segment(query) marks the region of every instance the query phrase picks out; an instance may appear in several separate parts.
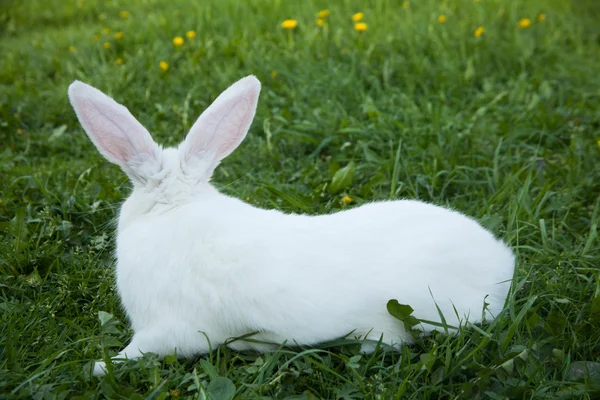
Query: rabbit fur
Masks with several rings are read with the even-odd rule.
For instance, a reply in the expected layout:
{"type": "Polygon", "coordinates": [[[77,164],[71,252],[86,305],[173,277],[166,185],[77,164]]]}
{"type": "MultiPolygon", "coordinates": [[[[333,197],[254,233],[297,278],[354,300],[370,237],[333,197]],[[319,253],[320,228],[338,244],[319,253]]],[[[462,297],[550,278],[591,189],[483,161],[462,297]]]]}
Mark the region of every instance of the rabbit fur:
{"type": "MultiPolygon", "coordinates": [[[[261,86],[257,78],[248,75],[225,90],[199,118],[178,148],[161,148],[126,108],[90,85],[75,81],[69,86],[68,95],[82,127],[103,156],[120,167],[133,182],[133,191],[119,210],[116,246],[116,280],[118,292],[135,334],[129,344],[115,359],[135,359],[150,351],[162,357],[176,353],[180,357],[189,357],[251,332],[257,332],[252,341],[237,340],[227,344],[232,349],[274,350],[283,344],[313,345],[349,334],[398,347],[413,340],[401,322],[390,315],[385,306],[391,298],[414,307],[414,315],[423,320],[440,321],[436,302],[450,326],[480,321],[485,315],[494,317],[503,310],[513,275],[515,259],[511,250],[471,218],[452,210],[414,200],[375,202],[327,215],[315,216],[290,214],[258,208],[217,191],[209,182],[215,167],[242,142],[253,120],[261,86]]],[[[99,376],[107,371],[104,362],[96,362],[93,373],[99,376]]],[[[435,326],[421,324],[423,332],[431,331],[435,326]]],[[[366,341],[363,350],[372,351],[374,347],[366,341]]]]}

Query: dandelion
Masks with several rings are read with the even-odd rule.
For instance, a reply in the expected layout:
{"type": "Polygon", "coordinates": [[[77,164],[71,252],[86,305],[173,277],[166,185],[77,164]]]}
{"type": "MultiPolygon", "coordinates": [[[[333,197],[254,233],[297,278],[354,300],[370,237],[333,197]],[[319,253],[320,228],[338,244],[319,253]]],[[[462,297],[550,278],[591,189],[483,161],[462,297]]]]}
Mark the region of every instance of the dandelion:
{"type": "Polygon", "coordinates": [[[76,47],[71,45],[68,49],[69,49],[69,52],[73,53],[77,52],[77,51],[76,47]]]}
{"type": "Polygon", "coordinates": [[[124,33],[122,32],[119,32],[115,33],[114,37],[116,40],[120,40],[124,38],[124,33]]]}
{"type": "Polygon", "coordinates": [[[409,1],[404,1],[402,5],[403,9],[404,7],[405,9],[410,7],[410,5],[409,1]]]}
{"type": "Polygon", "coordinates": [[[179,395],[179,393],[177,389],[172,389],[170,392],[173,397],[178,397],[179,395]]]}
{"type": "Polygon", "coordinates": [[[322,27],[324,25],[325,21],[324,19],[318,18],[316,21],[316,25],[320,27],[322,27]]]}
{"type": "Polygon", "coordinates": [[[271,73],[271,77],[274,78],[277,76],[277,72],[273,70],[271,73]]]}
{"type": "Polygon", "coordinates": [[[108,49],[107,50],[111,48],[111,44],[109,42],[105,42],[103,45],[104,49],[108,49]]]}
{"type": "Polygon", "coordinates": [[[539,22],[543,22],[544,21],[546,17],[544,13],[540,13],[537,17],[537,21],[539,22]]]}
{"type": "Polygon", "coordinates": [[[440,23],[445,23],[447,20],[447,16],[445,15],[440,15],[437,20],[439,24],[440,23]]]}
{"type": "Polygon", "coordinates": [[[196,32],[194,30],[190,30],[186,32],[186,37],[191,40],[192,38],[193,40],[196,36],[196,32]]]}
{"type": "Polygon", "coordinates": [[[353,200],[348,196],[347,195],[342,199],[342,203],[346,205],[350,204],[353,200]]]}
{"type": "Polygon", "coordinates": [[[357,12],[352,16],[352,20],[355,22],[357,22],[361,21],[364,17],[364,13],[362,12],[357,12]]]}
{"type": "Polygon", "coordinates": [[[291,30],[296,28],[298,24],[297,20],[291,19],[289,19],[282,22],[281,27],[285,29],[291,30]]]}
{"type": "Polygon", "coordinates": [[[523,18],[518,21],[518,26],[523,29],[526,28],[530,27],[531,23],[531,20],[528,18],[523,18]]]}
{"type": "Polygon", "coordinates": [[[102,32],[104,33],[102,34],[106,34],[110,33],[110,28],[106,27],[104,27],[102,32]]]}
{"type": "Polygon", "coordinates": [[[327,18],[330,14],[330,10],[326,9],[318,12],[318,14],[317,14],[319,19],[323,19],[327,18]]]}
{"type": "Polygon", "coordinates": [[[483,26],[479,26],[474,32],[474,36],[477,37],[481,37],[485,31],[484,27],[483,26]]]}
{"type": "Polygon", "coordinates": [[[159,66],[159,68],[163,71],[167,71],[169,68],[169,64],[165,61],[160,61],[159,66]]]}
{"type": "Polygon", "coordinates": [[[173,45],[176,46],[182,46],[184,43],[184,39],[180,36],[176,36],[172,41],[173,45]]]}
{"type": "Polygon", "coordinates": [[[115,61],[117,65],[122,65],[123,63],[123,62],[122,58],[117,58],[115,61]]]}
{"type": "Polygon", "coordinates": [[[121,11],[119,14],[122,19],[125,19],[129,18],[130,15],[128,11],[121,11]]]}
{"type": "Polygon", "coordinates": [[[94,34],[93,37],[94,40],[99,41],[101,39],[101,35],[99,34],[94,34]]]}
{"type": "Polygon", "coordinates": [[[354,29],[359,32],[363,32],[367,30],[368,28],[367,24],[363,22],[359,22],[354,25],[354,29]]]}

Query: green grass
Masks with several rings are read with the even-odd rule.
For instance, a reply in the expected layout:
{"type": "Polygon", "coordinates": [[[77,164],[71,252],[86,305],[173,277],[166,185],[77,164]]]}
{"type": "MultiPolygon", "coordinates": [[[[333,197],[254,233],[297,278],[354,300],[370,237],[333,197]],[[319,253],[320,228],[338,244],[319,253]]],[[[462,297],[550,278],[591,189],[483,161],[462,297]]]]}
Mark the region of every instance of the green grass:
{"type": "Polygon", "coordinates": [[[597,1],[528,0],[419,0],[404,8],[401,1],[231,1],[142,0],[131,2],[88,0],[4,1],[0,7],[0,231],[0,398],[228,398],[325,399],[460,398],[598,398],[600,391],[600,247],[598,236],[600,214],[600,6],[597,1]],[[507,314],[487,325],[466,329],[454,338],[438,333],[398,352],[379,350],[371,356],[359,355],[357,344],[338,341],[313,349],[283,349],[273,354],[236,353],[223,347],[197,359],[159,361],[151,355],[116,367],[101,380],[86,373],[89,362],[119,349],[132,336],[113,285],[113,220],[130,187],[122,171],[102,159],[78,125],[65,91],[74,78],[92,84],[124,103],[163,145],[177,144],[203,109],[229,84],[251,72],[264,82],[257,117],[244,144],[217,170],[214,181],[226,192],[262,207],[314,214],[331,212],[374,200],[410,197],[450,206],[476,217],[509,243],[518,255],[518,270],[507,314]],[[362,36],[353,30],[350,16],[363,10],[368,29],[362,36]],[[327,7],[332,11],[325,28],[315,26],[316,12],[327,7]],[[335,172],[352,164],[353,179],[332,182],[335,172]],[[280,22],[295,17],[300,24],[293,33],[282,30],[280,22]],[[527,29],[516,27],[525,16],[533,22],[527,29]],[[184,36],[185,44],[175,49],[173,37],[184,36]],[[479,39],[472,34],[480,24],[486,31],[479,39]],[[166,73],[158,68],[161,59],[171,65],[166,73]],[[194,40],[185,38],[188,29],[198,32],[194,40]],[[440,14],[448,15],[445,24],[436,22],[440,14]],[[114,32],[124,32],[123,40],[115,40],[114,32]],[[348,206],[341,201],[346,195],[354,201],[348,206]]]}

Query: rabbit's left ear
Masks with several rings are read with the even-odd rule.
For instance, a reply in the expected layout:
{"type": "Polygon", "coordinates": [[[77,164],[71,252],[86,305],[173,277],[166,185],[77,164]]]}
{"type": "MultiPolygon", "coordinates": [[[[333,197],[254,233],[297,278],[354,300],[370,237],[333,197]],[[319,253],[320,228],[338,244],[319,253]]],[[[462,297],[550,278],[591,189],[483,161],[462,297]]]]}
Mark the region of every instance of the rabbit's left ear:
{"type": "Polygon", "coordinates": [[[144,183],[150,175],[160,167],[159,162],[160,148],[153,140],[149,133],[131,114],[128,109],[115,101],[97,89],[82,82],[76,81],[69,86],[68,93],[70,101],[84,130],[100,152],[105,158],[121,167],[135,183],[144,183]]]}
{"type": "Polygon", "coordinates": [[[181,156],[185,164],[196,158],[202,164],[216,164],[235,150],[245,137],[254,117],[258,101],[261,85],[259,81],[255,76],[251,75],[241,79],[232,85],[218,96],[216,100],[205,110],[192,127],[184,142],[180,146],[181,156]]]}

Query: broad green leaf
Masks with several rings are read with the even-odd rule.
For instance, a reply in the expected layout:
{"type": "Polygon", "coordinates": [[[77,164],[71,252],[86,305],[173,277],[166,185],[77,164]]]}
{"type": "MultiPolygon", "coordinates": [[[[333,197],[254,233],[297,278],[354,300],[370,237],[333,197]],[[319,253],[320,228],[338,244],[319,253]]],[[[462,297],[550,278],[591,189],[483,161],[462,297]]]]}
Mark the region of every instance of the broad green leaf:
{"type": "Polygon", "coordinates": [[[236,387],[230,379],[223,377],[216,377],[208,384],[207,390],[210,399],[215,400],[231,400],[235,395],[236,391],[236,387]]]}
{"type": "Polygon", "coordinates": [[[98,314],[98,318],[100,322],[101,326],[103,326],[113,319],[113,315],[104,311],[99,311],[98,314]]]}
{"type": "Polygon", "coordinates": [[[209,377],[212,380],[216,379],[218,375],[218,373],[214,365],[211,364],[208,360],[204,359],[200,360],[200,364],[203,370],[209,377]]]}
{"type": "Polygon", "coordinates": [[[384,164],[387,160],[381,157],[373,150],[369,147],[367,143],[363,142],[359,142],[359,144],[363,151],[364,156],[367,161],[372,162],[378,164],[384,164]]]}
{"type": "Polygon", "coordinates": [[[565,374],[565,380],[572,381],[584,381],[592,384],[596,386],[600,387],[600,362],[586,361],[577,361],[570,364],[565,374]]]}
{"type": "Polygon", "coordinates": [[[348,165],[336,171],[332,179],[331,183],[328,187],[329,192],[332,194],[338,193],[340,191],[350,186],[356,169],[356,165],[354,162],[350,162],[348,165]]]}
{"type": "Polygon", "coordinates": [[[409,329],[421,322],[415,317],[411,315],[414,311],[414,309],[408,305],[400,304],[397,300],[393,299],[387,302],[387,310],[390,314],[404,323],[406,328],[409,329]]]}
{"type": "Polygon", "coordinates": [[[563,313],[558,310],[557,308],[553,308],[545,319],[545,326],[546,330],[554,336],[558,336],[563,334],[565,329],[567,325],[567,321],[563,313]]]}
{"type": "Polygon", "coordinates": [[[420,355],[420,360],[423,366],[427,371],[431,371],[434,365],[437,358],[437,356],[431,352],[427,353],[425,353],[420,355]]]}

